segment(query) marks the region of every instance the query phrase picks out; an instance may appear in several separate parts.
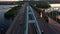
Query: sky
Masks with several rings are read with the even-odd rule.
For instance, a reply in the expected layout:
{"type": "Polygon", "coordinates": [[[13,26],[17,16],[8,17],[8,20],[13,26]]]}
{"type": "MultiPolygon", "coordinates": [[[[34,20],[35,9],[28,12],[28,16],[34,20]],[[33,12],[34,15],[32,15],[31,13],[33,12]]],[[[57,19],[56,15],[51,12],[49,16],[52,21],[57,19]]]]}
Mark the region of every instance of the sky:
{"type": "MultiPolygon", "coordinates": [[[[18,1],[20,0],[0,0],[1,1],[18,1]]],[[[19,1],[23,1],[24,0],[22,0],[19,1]]]]}

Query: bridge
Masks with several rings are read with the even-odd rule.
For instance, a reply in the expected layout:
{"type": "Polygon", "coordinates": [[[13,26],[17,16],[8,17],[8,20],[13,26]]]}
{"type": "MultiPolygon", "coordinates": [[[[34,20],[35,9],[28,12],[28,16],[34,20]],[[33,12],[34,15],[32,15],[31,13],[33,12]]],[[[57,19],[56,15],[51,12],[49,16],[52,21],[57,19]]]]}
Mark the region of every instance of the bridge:
{"type": "Polygon", "coordinates": [[[46,15],[45,12],[40,10],[40,9],[38,9],[37,7],[35,7],[28,3],[26,3],[22,7],[18,13],[17,15],[6,33],[6,34],[60,34],[60,29],[59,28],[60,28],[60,26],[59,27],[56,21],[55,21],[49,17],[48,15],[46,15]],[[41,15],[43,16],[41,17],[41,15]],[[46,19],[47,19],[47,22],[46,19]],[[56,24],[56,25],[55,24],[56,24]],[[56,27],[55,27],[56,26],[56,27]]]}

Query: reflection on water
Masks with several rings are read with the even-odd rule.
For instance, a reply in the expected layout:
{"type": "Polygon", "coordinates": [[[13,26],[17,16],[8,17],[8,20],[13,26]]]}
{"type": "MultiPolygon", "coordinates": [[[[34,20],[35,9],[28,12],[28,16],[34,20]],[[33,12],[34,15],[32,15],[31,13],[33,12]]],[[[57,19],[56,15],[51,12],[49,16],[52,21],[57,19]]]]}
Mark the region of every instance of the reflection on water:
{"type": "Polygon", "coordinates": [[[5,34],[4,31],[5,33],[12,21],[12,19],[5,19],[4,17],[4,13],[11,9],[13,7],[17,5],[0,5],[0,34],[5,34]]]}

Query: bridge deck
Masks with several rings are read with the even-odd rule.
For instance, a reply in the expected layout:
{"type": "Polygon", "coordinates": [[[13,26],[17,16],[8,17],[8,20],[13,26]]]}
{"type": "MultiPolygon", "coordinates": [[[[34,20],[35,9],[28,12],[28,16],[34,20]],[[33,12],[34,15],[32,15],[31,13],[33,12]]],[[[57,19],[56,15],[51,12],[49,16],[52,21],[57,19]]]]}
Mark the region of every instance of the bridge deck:
{"type": "MultiPolygon", "coordinates": [[[[7,34],[25,34],[26,32],[25,33],[26,25],[25,27],[26,21],[26,14],[25,14],[27,9],[25,8],[29,5],[24,4],[24,5],[15,18],[12,24],[6,33],[7,34]]],[[[42,19],[39,14],[38,14],[36,10],[34,10],[34,13],[39,25],[39,26],[43,32],[43,34],[59,34],[55,31],[57,30],[54,30],[48,23],[47,25],[47,21],[46,23],[44,19],[43,21],[43,17],[42,19]]],[[[34,24],[30,24],[29,27],[29,34],[33,34],[34,31],[35,33],[36,34],[37,34],[38,31],[37,31],[35,26],[34,28],[34,24]],[[32,33],[32,31],[33,31],[33,32],[32,33]]]]}

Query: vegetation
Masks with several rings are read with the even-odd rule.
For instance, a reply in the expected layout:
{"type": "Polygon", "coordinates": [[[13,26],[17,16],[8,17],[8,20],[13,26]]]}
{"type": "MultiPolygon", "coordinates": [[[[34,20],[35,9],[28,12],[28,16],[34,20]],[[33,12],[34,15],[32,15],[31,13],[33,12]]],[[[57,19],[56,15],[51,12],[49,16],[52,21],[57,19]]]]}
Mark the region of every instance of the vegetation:
{"type": "Polygon", "coordinates": [[[45,2],[38,2],[40,3],[36,3],[36,7],[41,8],[45,8],[43,9],[48,8],[51,6],[47,3],[45,2]]]}
{"type": "Polygon", "coordinates": [[[18,6],[16,6],[14,7],[4,14],[4,17],[7,18],[14,18],[12,17],[16,16],[17,12],[18,14],[18,9],[21,7],[18,6]]]}

